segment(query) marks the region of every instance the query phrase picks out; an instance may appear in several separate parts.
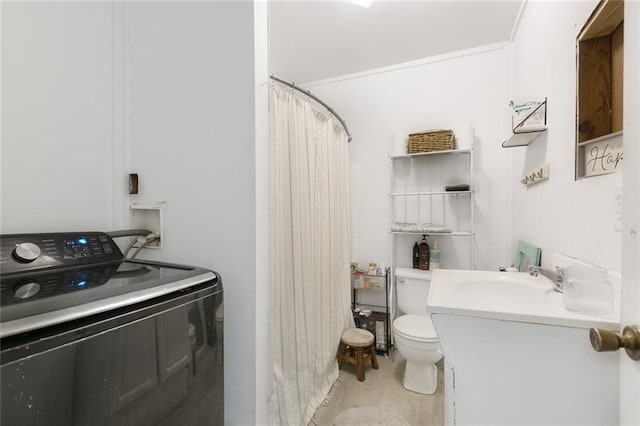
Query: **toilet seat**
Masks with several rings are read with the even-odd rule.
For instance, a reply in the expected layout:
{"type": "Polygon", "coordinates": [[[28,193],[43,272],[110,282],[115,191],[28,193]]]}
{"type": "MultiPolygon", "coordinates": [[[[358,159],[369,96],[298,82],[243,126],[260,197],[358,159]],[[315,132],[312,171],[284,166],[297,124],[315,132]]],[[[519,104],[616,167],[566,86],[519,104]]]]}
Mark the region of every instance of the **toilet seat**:
{"type": "Polygon", "coordinates": [[[438,342],[438,337],[430,317],[426,315],[417,315],[409,314],[398,317],[394,320],[393,325],[394,332],[398,335],[411,340],[427,342],[438,342]]]}

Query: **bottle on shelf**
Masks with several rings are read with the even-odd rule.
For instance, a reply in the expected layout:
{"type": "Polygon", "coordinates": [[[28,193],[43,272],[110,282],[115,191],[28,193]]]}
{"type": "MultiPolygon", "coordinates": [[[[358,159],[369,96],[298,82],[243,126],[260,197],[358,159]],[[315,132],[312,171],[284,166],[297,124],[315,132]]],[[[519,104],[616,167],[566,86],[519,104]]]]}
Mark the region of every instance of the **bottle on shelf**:
{"type": "Polygon", "coordinates": [[[418,269],[425,270],[429,270],[429,262],[430,256],[429,251],[429,246],[426,239],[426,235],[423,235],[423,239],[419,246],[418,269]]]}
{"type": "Polygon", "coordinates": [[[439,269],[440,267],[440,252],[437,239],[435,239],[431,248],[430,251],[429,265],[431,270],[439,269]]]}
{"type": "Polygon", "coordinates": [[[413,267],[414,269],[418,269],[419,257],[419,247],[418,242],[415,242],[413,248],[413,267]]]}

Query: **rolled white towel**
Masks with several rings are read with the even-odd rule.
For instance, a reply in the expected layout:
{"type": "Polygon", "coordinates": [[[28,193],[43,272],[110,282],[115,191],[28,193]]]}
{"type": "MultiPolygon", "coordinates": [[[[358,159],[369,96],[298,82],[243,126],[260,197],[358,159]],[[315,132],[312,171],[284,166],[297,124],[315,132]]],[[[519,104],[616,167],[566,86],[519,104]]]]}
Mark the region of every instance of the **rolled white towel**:
{"type": "Polygon", "coordinates": [[[400,132],[394,132],[392,136],[392,143],[390,155],[403,155],[408,153],[407,149],[408,137],[406,133],[400,132]]]}
{"type": "Polygon", "coordinates": [[[470,124],[465,125],[454,128],[455,142],[455,147],[458,149],[467,149],[472,148],[474,140],[474,127],[470,124]]]}

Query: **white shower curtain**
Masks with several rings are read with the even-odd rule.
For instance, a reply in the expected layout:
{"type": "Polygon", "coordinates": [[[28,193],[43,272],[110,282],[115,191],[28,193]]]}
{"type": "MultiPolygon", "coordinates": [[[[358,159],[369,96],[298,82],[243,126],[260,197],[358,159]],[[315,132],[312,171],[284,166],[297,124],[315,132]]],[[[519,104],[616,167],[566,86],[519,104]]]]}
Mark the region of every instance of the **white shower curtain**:
{"type": "Polygon", "coordinates": [[[270,403],[270,422],[275,425],[304,425],[309,423],[316,409],[322,402],[339,374],[335,357],[342,331],[353,324],[350,308],[350,209],[347,146],[347,137],[341,124],[324,112],[292,93],[274,86],[272,90],[272,181],[273,201],[272,224],[274,287],[273,310],[273,328],[274,390],[270,403]]]}

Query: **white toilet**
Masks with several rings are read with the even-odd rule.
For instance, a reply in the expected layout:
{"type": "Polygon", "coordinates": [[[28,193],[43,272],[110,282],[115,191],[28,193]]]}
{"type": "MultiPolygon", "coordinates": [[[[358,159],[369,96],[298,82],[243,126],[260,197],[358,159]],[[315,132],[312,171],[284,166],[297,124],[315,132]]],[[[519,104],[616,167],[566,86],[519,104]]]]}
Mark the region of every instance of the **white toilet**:
{"type": "Polygon", "coordinates": [[[443,356],[438,338],[432,322],[426,311],[427,296],[431,279],[431,271],[427,271],[405,268],[396,268],[395,275],[397,299],[398,316],[393,322],[393,333],[396,349],[406,360],[406,364],[403,379],[403,386],[410,391],[425,394],[432,394],[436,391],[437,383],[437,369],[435,365],[443,356]]]}

